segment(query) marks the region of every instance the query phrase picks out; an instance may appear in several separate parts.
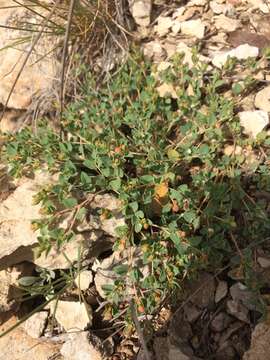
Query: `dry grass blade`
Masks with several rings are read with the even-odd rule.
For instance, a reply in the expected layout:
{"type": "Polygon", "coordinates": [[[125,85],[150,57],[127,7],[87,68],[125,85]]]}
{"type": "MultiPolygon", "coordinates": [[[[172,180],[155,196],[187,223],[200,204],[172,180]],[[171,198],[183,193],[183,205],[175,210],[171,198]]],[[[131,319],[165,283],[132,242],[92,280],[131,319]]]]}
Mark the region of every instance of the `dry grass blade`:
{"type": "MultiPolygon", "coordinates": [[[[65,94],[64,89],[64,81],[66,62],[67,54],[69,39],[71,26],[73,13],[74,12],[75,0],[71,0],[69,8],[68,18],[67,22],[65,35],[64,42],[64,46],[62,54],[62,67],[61,72],[60,93],[60,119],[62,119],[62,117],[64,105],[65,94]]],[[[63,133],[62,128],[61,129],[61,133],[63,133]]]]}

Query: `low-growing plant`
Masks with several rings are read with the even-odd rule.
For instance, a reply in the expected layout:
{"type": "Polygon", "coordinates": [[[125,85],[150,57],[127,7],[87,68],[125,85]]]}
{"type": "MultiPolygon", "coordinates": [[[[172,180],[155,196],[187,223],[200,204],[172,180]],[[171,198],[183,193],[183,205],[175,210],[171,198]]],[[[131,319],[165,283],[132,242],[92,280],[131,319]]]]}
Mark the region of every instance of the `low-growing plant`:
{"type": "MultiPolygon", "coordinates": [[[[60,246],[66,241],[72,241],[73,229],[64,230],[55,226],[59,212],[73,212],[79,221],[85,216],[88,195],[100,191],[113,193],[122,202],[121,210],[125,218],[126,225],[118,229],[118,237],[115,241],[114,251],[122,251],[135,246],[141,250],[143,262],[148,268],[148,277],[143,276],[142,269],[133,264],[116,268],[118,277],[114,284],[106,287],[107,298],[111,301],[111,310],[115,315],[120,302],[127,304],[125,293],[126,284],[131,284],[135,292],[134,297],[138,312],[148,314],[154,313],[164,299],[180,286],[184,278],[195,274],[201,269],[221,267],[231,261],[244,269],[252,247],[268,238],[270,226],[267,203],[262,197],[255,197],[255,192],[269,192],[270,182],[268,161],[270,142],[265,133],[260,133],[255,140],[244,136],[236,112],[241,103],[241,97],[255,81],[241,81],[241,88],[234,79],[234,65],[230,64],[222,70],[209,70],[209,65],[200,62],[194,52],[192,68],[183,62],[183,55],[176,56],[168,70],[157,73],[157,69],[139,55],[135,55],[106,86],[101,87],[97,93],[94,79],[90,77],[81,90],[81,98],[69,106],[64,116],[62,125],[66,136],[62,138],[45,122],[40,122],[37,133],[33,134],[30,129],[24,129],[19,134],[10,137],[5,146],[4,154],[13,176],[29,175],[38,169],[46,167],[51,173],[59,173],[58,182],[45,188],[37,194],[35,201],[42,203],[44,219],[34,224],[40,231],[40,251],[49,251],[52,245],[60,246]],[[161,97],[156,89],[161,84],[169,84],[178,96],[161,97]]],[[[251,73],[257,70],[253,66],[251,73]]]]}

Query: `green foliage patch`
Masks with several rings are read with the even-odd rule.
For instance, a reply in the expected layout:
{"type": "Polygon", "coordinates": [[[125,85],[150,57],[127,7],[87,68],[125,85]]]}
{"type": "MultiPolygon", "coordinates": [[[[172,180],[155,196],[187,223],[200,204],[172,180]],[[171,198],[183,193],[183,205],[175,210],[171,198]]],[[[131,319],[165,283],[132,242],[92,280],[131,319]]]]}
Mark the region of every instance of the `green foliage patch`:
{"type": "MultiPolygon", "coordinates": [[[[183,63],[182,55],[176,56],[171,67],[157,75],[155,68],[139,56],[128,62],[111,81],[97,91],[95,81],[90,77],[81,92],[81,97],[70,105],[65,114],[63,125],[66,135],[63,139],[45,123],[40,123],[35,135],[29,128],[9,139],[5,148],[5,155],[14,176],[31,174],[35,169],[47,167],[50,172],[60,174],[57,184],[44,188],[36,197],[35,201],[43,204],[44,219],[34,225],[41,230],[40,250],[48,252],[55,242],[59,247],[66,241],[72,241],[73,232],[70,228],[68,232],[55,226],[59,211],[72,211],[79,208],[77,219],[83,219],[86,211],[85,206],[78,207],[90,192],[111,192],[121,200],[121,210],[126,220],[126,226],[118,229],[119,236],[114,243],[114,251],[124,250],[136,245],[141,249],[144,264],[149,266],[149,274],[145,279],[140,268],[132,265],[119,267],[115,270],[119,277],[113,286],[107,287],[108,299],[116,305],[123,300],[122,295],[127,282],[134,284],[136,302],[140,312],[153,313],[164,299],[180,284],[182,279],[195,273],[200,269],[221,266],[231,261],[245,269],[245,261],[250,258],[253,246],[264,241],[269,235],[270,224],[266,200],[254,197],[255,191],[270,192],[270,181],[268,161],[270,142],[265,133],[260,133],[255,141],[243,135],[236,112],[242,95],[255,85],[251,75],[240,84],[231,80],[234,73],[233,60],[222,70],[209,71],[209,66],[199,62],[195,53],[193,68],[183,63]],[[171,84],[177,93],[177,98],[160,97],[156,87],[162,83],[171,84]],[[231,152],[224,151],[228,145],[232,148],[231,152]]],[[[254,65],[249,74],[257,70],[254,65]]]]}

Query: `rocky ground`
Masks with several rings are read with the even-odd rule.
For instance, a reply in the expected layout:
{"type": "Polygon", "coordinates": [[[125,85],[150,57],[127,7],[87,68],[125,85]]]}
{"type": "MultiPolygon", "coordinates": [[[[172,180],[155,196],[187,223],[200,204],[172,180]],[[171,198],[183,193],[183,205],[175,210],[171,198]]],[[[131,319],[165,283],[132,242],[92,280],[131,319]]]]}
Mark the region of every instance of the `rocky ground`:
{"type": "MultiPolygon", "coordinates": [[[[3,166],[0,170],[0,310],[1,334],[11,328],[33,308],[38,308],[44,300],[49,303],[0,339],[0,349],[4,359],[63,359],[69,360],[96,359],[146,359],[136,334],[120,340],[122,325],[114,327],[110,319],[102,319],[100,314],[106,305],[102,285],[112,283],[114,279],[113,265],[127,262],[127,254],[111,254],[116,228],[124,222],[116,199],[108,194],[94,196],[89,205],[89,219],[83,223],[77,224],[75,240],[65,245],[64,252],[59,253],[53,248],[48,256],[37,257],[36,251],[39,244],[38,233],[34,231],[31,220],[41,218],[39,205],[34,205],[32,200],[40,186],[53,183],[54,179],[43,172],[37,173],[34,179],[23,178],[16,183],[10,181],[3,166]],[[46,294],[37,293],[40,283],[36,283],[36,295],[29,300],[22,302],[25,295],[20,288],[25,280],[35,283],[39,271],[47,282],[62,279],[59,290],[71,279],[74,286],[57,301],[50,301],[53,294],[50,287],[46,294]],[[80,264],[81,270],[75,279],[68,272],[69,265],[77,260],[80,264]],[[108,219],[100,217],[96,211],[109,209],[113,215],[108,219]],[[80,258],[88,259],[81,264],[80,258]]],[[[162,360],[206,359],[227,360],[231,359],[262,360],[270,359],[268,348],[270,337],[270,327],[266,308],[265,321],[258,323],[262,313],[262,300],[269,301],[270,261],[270,248],[266,246],[257,249],[255,267],[256,278],[264,284],[263,291],[255,296],[245,287],[241,268],[224,268],[213,274],[205,272],[192,282],[187,283],[172,305],[164,307],[154,320],[156,331],[151,342],[153,359],[162,360]]],[[[197,45],[201,59],[209,64],[209,69],[220,68],[230,56],[240,59],[259,58],[270,44],[270,2],[266,0],[196,0],[184,1],[146,0],[129,0],[129,7],[134,23],[134,35],[146,56],[156,63],[159,70],[170,66],[170,60],[175,53],[184,53],[184,62],[191,63],[192,47],[197,45]]],[[[8,102],[8,107],[0,123],[1,133],[18,131],[25,123],[34,97],[38,94],[43,94],[42,101],[48,101],[59,66],[56,54],[51,53],[49,58],[41,56],[50,51],[49,45],[41,43],[29,62],[8,102]],[[37,63],[37,56],[43,59],[37,63]]],[[[269,63],[263,57],[256,75],[261,87],[242,99],[239,108],[239,117],[246,134],[252,138],[269,126],[270,98],[270,76],[269,63]]],[[[22,60],[21,53],[28,45],[24,43],[0,53],[0,103],[4,106],[22,60]]],[[[28,16],[24,9],[0,9],[0,25],[12,25],[17,17],[28,16]]],[[[0,32],[0,48],[4,47],[18,34],[1,27],[0,32]]],[[[160,95],[175,97],[175,89],[164,84],[158,88],[160,95]]],[[[62,228],[67,229],[73,220],[61,214],[58,221],[62,228]]],[[[0,8],[10,6],[11,0],[0,0],[0,8]]],[[[134,248],[133,261],[140,261],[139,256],[134,248]]],[[[257,161],[256,154],[250,153],[249,161],[257,161]]],[[[244,74],[238,73],[240,82],[244,74]]],[[[232,149],[228,146],[225,150],[229,153],[232,149]]]]}

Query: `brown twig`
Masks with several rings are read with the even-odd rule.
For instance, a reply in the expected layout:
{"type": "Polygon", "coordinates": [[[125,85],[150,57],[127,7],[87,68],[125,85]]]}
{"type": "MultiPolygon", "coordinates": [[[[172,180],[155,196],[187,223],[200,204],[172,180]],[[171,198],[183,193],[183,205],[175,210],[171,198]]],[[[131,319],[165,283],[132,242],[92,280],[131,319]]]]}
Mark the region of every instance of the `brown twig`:
{"type": "Polygon", "coordinates": [[[152,357],[147,347],[142,328],[141,329],[140,323],[138,319],[137,312],[135,306],[133,298],[130,302],[131,315],[137,332],[139,339],[143,349],[146,360],[152,360],[152,357]]]}

